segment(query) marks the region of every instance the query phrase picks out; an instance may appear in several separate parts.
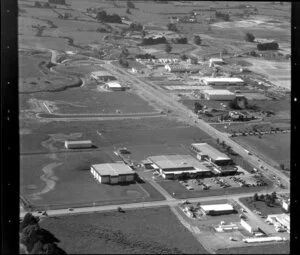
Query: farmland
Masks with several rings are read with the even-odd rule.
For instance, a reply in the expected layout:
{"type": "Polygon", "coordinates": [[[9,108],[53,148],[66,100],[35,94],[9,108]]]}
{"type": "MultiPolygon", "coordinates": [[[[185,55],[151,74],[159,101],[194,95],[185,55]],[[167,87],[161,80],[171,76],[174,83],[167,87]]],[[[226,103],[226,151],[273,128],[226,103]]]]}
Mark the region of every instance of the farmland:
{"type": "Polygon", "coordinates": [[[159,207],[161,208],[151,209],[129,210],[124,213],[114,212],[86,214],[75,216],[68,216],[44,219],[41,223],[41,226],[46,228],[61,240],[60,246],[68,253],[72,254],[91,254],[95,253],[100,254],[120,253],[124,254],[147,254],[170,253],[174,254],[183,253],[187,254],[192,253],[203,254],[208,253],[197,241],[186,228],[179,223],[177,219],[167,207],[159,207]],[[169,233],[177,233],[175,235],[169,233]]]}

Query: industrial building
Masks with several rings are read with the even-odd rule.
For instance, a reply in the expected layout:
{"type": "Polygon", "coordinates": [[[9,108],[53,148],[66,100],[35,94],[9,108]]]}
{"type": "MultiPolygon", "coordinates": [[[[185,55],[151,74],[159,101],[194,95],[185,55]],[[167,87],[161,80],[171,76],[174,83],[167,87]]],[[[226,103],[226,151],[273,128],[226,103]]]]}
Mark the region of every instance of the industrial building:
{"type": "Polygon", "coordinates": [[[259,227],[253,222],[246,221],[245,219],[241,219],[241,221],[240,222],[242,227],[250,233],[252,234],[259,231],[259,227]]]}
{"type": "Polygon", "coordinates": [[[237,86],[244,85],[244,81],[243,80],[239,78],[229,77],[206,77],[201,79],[204,84],[207,85],[224,86],[237,86]]]}
{"type": "Polygon", "coordinates": [[[189,177],[197,177],[210,176],[212,173],[210,169],[196,159],[189,155],[163,155],[159,156],[152,156],[147,159],[153,164],[155,168],[159,169],[161,175],[166,179],[175,179],[186,176],[189,177]]]}
{"type": "Polygon", "coordinates": [[[64,143],[66,149],[70,149],[87,148],[92,148],[93,146],[92,141],[88,140],[82,140],[80,141],[65,141],[65,145],[64,143]]]}
{"type": "Polygon", "coordinates": [[[289,233],[290,231],[290,215],[288,214],[275,214],[273,215],[268,215],[266,221],[271,222],[273,224],[274,224],[276,230],[282,228],[286,229],[289,233]]]}
{"type": "Polygon", "coordinates": [[[101,81],[105,82],[117,80],[116,77],[115,77],[111,74],[105,71],[95,71],[90,74],[91,78],[97,81],[101,81]]]}
{"type": "Polygon", "coordinates": [[[236,96],[235,93],[233,93],[227,90],[217,89],[212,89],[208,90],[203,90],[203,94],[205,99],[208,100],[217,100],[230,101],[234,99],[235,99],[236,96]]]}
{"type": "Polygon", "coordinates": [[[211,58],[209,61],[209,67],[213,67],[215,65],[220,65],[224,63],[223,59],[219,58],[211,58]]]}
{"type": "Polygon", "coordinates": [[[103,184],[114,184],[128,182],[133,182],[135,179],[135,172],[127,165],[123,163],[108,163],[104,164],[100,164],[92,165],[90,169],[90,171],[96,180],[103,184]]]}
{"type": "Polygon", "coordinates": [[[123,86],[119,83],[115,81],[110,81],[112,82],[108,82],[105,84],[105,88],[113,91],[123,91],[127,88],[123,86]]]}
{"type": "Polygon", "coordinates": [[[165,69],[170,72],[189,72],[196,73],[200,71],[201,70],[201,66],[199,65],[171,65],[167,64],[166,66],[165,64],[165,69]]]}
{"type": "Polygon", "coordinates": [[[215,205],[201,205],[200,208],[202,212],[206,215],[212,215],[210,216],[220,215],[236,213],[235,209],[229,204],[217,204],[215,205]]]}
{"type": "Polygon", "coordinates": [[[267,237],[258,237],[246,238],[242,240],[246,243],[256,243],[271,242],[286,241],[286,239],[282,237],[278,236],[271,236],[267,237]]]}

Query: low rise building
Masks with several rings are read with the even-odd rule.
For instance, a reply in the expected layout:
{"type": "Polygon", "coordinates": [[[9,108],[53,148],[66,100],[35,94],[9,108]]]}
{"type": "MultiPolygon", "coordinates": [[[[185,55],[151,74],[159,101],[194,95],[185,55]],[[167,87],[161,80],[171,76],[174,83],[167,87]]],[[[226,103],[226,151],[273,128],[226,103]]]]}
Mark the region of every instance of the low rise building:
{"type": "Polygon", "coordinates": [[[123,91],[127,88],[123,86],[119,83],[115,81],[110,81],[112,82],[108,82],[105,84],[105,88],[113,91],[123,91]]]}
{"type": "Polygon", "coordinates": [[[286,199],[282,200],[282,207],[286,212],[290,212],[290,199],[286,200],[284,200],[286,199]]]}
{"type": "Polygon", "coordinates": [[[258,243],[269,242],[273,242],[286,241],[286,239],[282,237],[278,236],[271,236],[269,237],[257,237],[247,238],[243,239],[244,242],[249,243],[258,243]]]}
{"type": "Polygon", "coordinates": [[[205,77],[200,80],[206,85],[219,86],[239,86],[244,85],[244,81],[242,79],[233,77],[205,77]]]}
{"type": "Polygon", "coordinates": [[[166,179],[175,179],[186,176],[187,177],[197,177],[210,176],[212,173],[210,169],[193,157],[189,155],[162,155],[160,156],[152,156],[147,159],[155,166],[155,168],[159,169],[161,175],[166,179]]]}
{"type": "Polygon", "coordinates": [[[252,234],[259,231],[259,227],[253,222],[246,221],[245,219],[241,219],[241,221],[240,222],[242,227],[250,233],[252,234]]]}
{"type": "Polygon", "coordinates": [[[133,182],[135,179],[135,172],[127,165],[123,163],[107,163],[105,164],[100,164],[92,165],[90,169],[90,171],[96,180],[100,182],[102,184],[114,184],[128,182],[133,182]]]}
{"type": "Polygon", "coordinates": [[[214,67],[212,66],[224,64],[224,62],[222,58],[211,58],[209,61],[209,67],[214,67]]]}
{"type": "Polygon", "coordinates": [[[217,100],[230,101],[234,99],[235,99],[236,95],[228,90],[216,89],[211,89],[209,90],[203,90],[203,93],[206,100],[217,100]]]}
{"type": "Polygon", "coordinates": [[[203,213],[207,215],[216,215],[231,214],[236,212],[232,205],[228,204],[218,204],[214,205],[201,205],[200,208],[203,213]]]}
{"type": "Polygon", "coordinates": [[[65,143],[64,144],[66,149],[73,149],[88,148],[92,148],[93,146],[92,141],[90,140],[82,140],[80,141],[65,141],[65,143]]]}

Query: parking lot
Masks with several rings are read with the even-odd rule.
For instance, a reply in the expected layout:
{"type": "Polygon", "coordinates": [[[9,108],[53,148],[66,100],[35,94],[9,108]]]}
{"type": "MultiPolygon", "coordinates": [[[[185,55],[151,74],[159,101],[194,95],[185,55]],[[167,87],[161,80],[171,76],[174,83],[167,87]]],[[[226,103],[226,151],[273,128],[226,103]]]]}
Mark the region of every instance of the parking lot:
{"type": "Polygon", "coordinates": [[[260,182],[260,177],[256,175],[248,174],[239,174],[239,175],[223,177],[215,177],[199,179],[194,179],[182,180],[178,182],[188,190],[211,190],[224,188],[224,189],[228,188],[249,187],[263,186],[265,182],[261,181],[260,182]]]}

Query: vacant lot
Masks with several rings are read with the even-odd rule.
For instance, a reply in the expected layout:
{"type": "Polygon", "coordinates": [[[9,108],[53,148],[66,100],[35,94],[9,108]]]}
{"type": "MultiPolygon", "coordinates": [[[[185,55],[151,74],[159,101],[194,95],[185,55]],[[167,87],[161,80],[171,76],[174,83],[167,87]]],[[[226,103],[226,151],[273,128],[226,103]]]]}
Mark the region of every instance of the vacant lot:
{"type": "Polygon", "coordinates": [[[255,136],[242,136],[234,138],[233,139],[247,148],[248,146],[252,151],[256,151],[258,155],[268,159],[268,161],[276,165],[283,163],[286,167],[290,168],[290,133],[282,133],[280,134],[273,134],[275,135],[269,134],[263,135],[260,139],[255,136]]]}
{"type": "Polygon", "coordinates": [[[257,244],[252,246],[244,247],[237,248],[223,249],[217,251],[217,254],[290,254],[290,245],[289,241],[284,243],[262,244],[257,244]]]}
{"type": "Polygon", "coordinates": [[[273,207],[270,207],[266,205],[264,201],[253,201],[253,198],[251,197],[247,198],[243,198],[239,199],[243,204],[251,210],[256,210],[260,211],[263,215],[278,214],[284,213],[283,209],[282,208],[279,204],[277,204],[273,207]]]}
{"type": "Polygon", "coordinates": [[[114,159],[104,152],[101,151],[87,152],[82,151],[73,153],[55,153],[39,155],[33,155],[21,156],[21,194],[27,198],[34,207],[38,207],[47,205],[52,208],[56,208],[70,206],[91,206],[94,202],[97,204],[114,204],[153,200],[160,200],[164,198],[148,183],[116,185],[115,186],[100,184],[93,178],[89,170],[91,164],[97,164],[101,163],[114,162],[114,159]]]}
{"type": "Polygon", "coordinates": [[[206,254],[207,252],[201,245],[181,223],[176,218],[168,207],[160,207],[162,208],[134,210],[123,213],[113,212],[88,214],[75,216],[69,216],[43,219],[40,226],[46,228],[61,240],[60,247],[64,249],[68,254],[148,254],[164,254],[162,253],[177,254],[181,253],[188,254],[206,254]]]}

